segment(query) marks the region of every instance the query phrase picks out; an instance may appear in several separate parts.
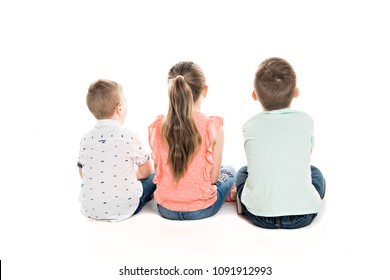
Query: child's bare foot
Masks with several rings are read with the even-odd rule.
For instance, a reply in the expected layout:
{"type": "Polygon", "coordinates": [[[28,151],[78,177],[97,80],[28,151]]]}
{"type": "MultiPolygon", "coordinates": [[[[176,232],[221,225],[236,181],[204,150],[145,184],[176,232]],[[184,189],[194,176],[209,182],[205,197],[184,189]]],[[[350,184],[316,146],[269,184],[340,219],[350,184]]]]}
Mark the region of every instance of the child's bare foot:
{"type": "Polygon", "coordinates": [[[236,201],[237,197],[237,192],[236,185],[234,184],[230,192],[225,200],[227,202],[232,202],[236,201]]]}

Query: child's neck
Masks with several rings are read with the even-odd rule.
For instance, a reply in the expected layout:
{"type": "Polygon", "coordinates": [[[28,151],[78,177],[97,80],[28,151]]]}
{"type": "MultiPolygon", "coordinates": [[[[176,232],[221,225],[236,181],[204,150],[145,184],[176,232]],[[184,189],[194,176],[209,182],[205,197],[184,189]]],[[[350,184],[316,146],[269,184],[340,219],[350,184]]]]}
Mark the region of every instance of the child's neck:
{"type": "Polygon", "coordinates": [[[108,119],[116,121],[119,122],[122,126],[124,121],[124,119],[123,121],[119,115],[115,113],[111,118],[108,119]]]}
{"type": "Polygon", "coordinates": [[[199,98],[197,102],[196,101],[193,107],[193,111],[196,112],[200,112],[201,110],[201,101],[199,98]]]}

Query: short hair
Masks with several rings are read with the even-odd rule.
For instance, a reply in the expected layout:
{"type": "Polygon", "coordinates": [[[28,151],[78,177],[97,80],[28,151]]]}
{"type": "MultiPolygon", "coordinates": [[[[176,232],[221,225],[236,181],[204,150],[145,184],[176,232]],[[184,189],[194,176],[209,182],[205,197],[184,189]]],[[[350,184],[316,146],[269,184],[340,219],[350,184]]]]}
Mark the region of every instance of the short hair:
{"type": "Polygon", "coordinates": [[[275,110],[289,107],[294,96],[296,85],[296,75],[294,70],[288,62],[281,58],[273,57],[265,60],[260,64],[256,73],[254,81],[254,87],[260,102],[265,110],[275,110]]]}
{"type": "Polygon", "coordinates": [[[87,105],[89,109],[96,119],[104,119],[111,118],[114,114],[116,106],[121,102],[121,97],[122,87],[117,83],[113,81],[100,79],[90,85],[86,99],[87,105]]]}

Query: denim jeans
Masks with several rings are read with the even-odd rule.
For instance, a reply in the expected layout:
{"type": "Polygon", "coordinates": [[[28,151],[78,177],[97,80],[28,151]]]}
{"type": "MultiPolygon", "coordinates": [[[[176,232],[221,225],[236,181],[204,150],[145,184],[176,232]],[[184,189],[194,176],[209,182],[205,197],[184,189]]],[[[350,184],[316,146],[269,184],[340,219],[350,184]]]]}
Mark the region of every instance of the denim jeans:
{"type": "Polygon", "coordinates": [[[146,203],[152,199],[152,195],[156,189],[156,185],[153,182],[153,181],[155,174],[153,173],[152,175],[147,178],[141,180],[141,181],[143,188],[143,193],[141,197],[140,196],[139,204],[136,210],[133,215],[134,215],[141,211],[141,210],[146,203]]]}
{"type": "Polygon", "coordinates": [[[183,212],[170,210],[160,205],[157,205],[160,213],[163,217],[168,219],[175,220],[192,220],[203,219],[212,216],[218,212],[222,206],[223,203],[230,192],[235,181],[236,172],[234,168],[230,166],[222,166],[219,178],[215,185],[217,186],[217,201],[212,205],[207,208],[194,211],[185,211],[183,212]]]}
{"type": "MultiPolygon", "coordinates": [[[[304,227],[310,224],[314,219],[317,215],[317,213],[302,215],[281,216],[275,217],[268,217],[258,216],[254,215],[248,211],[243,203],[241,203],[243,211],[243,213],[251,222],[257,226],[270,229],[294,229],[304,227]]],[[[320,195],[321,199],[323,199],[325,195],[325,180],[321,172],[317,167],[311,166],[312,183],[320,195]]],[[[237,194],[241,201],[241,197],[244,186],[248,176],[247,166],[243,166],[237,173],[236,182],[237,190],[237,194]]]]}

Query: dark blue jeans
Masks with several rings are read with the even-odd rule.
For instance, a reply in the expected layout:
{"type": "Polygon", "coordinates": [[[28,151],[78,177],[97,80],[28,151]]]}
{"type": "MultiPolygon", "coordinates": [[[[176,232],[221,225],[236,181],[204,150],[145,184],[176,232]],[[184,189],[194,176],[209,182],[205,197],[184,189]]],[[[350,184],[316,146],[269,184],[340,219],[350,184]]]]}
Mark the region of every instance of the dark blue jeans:
{"type": "Polygon", "coordinates": [[[236,172],[234,168],[230,166],[222,166],[220,176],[216,183],[217,189],[217,201],[212,205],[207,208],[194,211],[176,211],[170,210],[160,205],[157,205],[160,213],[163,217],[168,219],[175,220],[192,220],[203,219],[212,216],[218,212],[222,206],[222,205],[233,186],[234,185],[236,172]]]}
{"type": "MultiPolygon", "coordinates": [[[[242,207],[243,213],[251,222],[257,226],[264,228],[273,229],[294,229],[304,227],[310,224],[314,219],[317,215],[317,213],[302,215],[281,216],[275,217],[268,217],[258,216],[254,215],[248,211],[243,203],[241,203],[242,207]]],[[[323,199],[325,195],[325,180],[321,172],[317,167],[311,166],[312,183],[320,195],[321,199],[323,199]]],[[[246,181],[248,176],[247,166],[243,166],[237,173],[236,180],[237,194],[241,202],[241,195],[246,181]]]]}
{"type": "Polygon", "coordinates": [[[146,203],[147,202],[151,200],[153,194],[156,189],[156,185],[153,182],[153,181],[155,174],[153,173],[152,175],[147,178],[141,180],[141,181],[143,188],[143,193],[141,197],[140,196],[139,204],[136,210],[133,215],[134,215],[141,211],[141,210],[146,203]]]}

